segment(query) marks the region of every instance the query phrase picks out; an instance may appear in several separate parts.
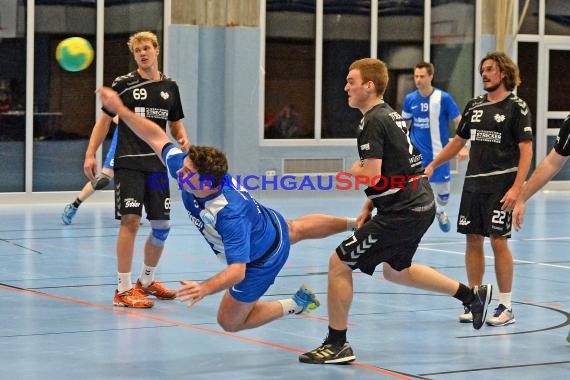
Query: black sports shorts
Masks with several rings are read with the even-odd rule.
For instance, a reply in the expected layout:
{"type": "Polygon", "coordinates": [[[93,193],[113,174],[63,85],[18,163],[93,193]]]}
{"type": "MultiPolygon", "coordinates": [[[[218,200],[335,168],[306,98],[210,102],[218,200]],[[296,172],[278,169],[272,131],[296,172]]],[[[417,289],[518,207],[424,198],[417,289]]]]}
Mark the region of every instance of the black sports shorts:
{"type": "Polygon", "coordinates": [[[114,174],[115,194],[115,219],[121,219],[121,216],[131,214],[142,216],[142,207],[144,206],[148,220],[170,220],[170,192],[167,180],[164,185],[157,181],[157,177],[168,179],[166,171],[161,175],[156,174],[160,172],[145,172],[137,170],[121,168],[115,168],[114,174]]]}
{"type": "Polygon", "coordinates": [[[435,219],[435,208],[433,204],[427,211],[414,211],[410,210],[400,211],[396,213],[378,214],[344,241],[336,248],[336,252],[340,259],[354,270],[359,269],[364,273],[372,275],[377,265],[385,261],[394,269],[400,271],[410,266],[414,255],[423,236],[435,219]]]}

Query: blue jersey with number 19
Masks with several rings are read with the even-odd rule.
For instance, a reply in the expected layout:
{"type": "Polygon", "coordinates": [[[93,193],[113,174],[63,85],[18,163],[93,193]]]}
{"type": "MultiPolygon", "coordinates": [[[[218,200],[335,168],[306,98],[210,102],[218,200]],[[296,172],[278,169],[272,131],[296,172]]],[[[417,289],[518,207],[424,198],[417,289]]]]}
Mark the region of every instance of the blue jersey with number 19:
{"type": "MultiPolygon", "coordinates": [[[[403,119],[407,121],[411,121],[411,126],[410,137],[413,144],[419,149],[422,154],[424,167],[433,161],[434,157],[446,146],[449,140],[449,135],[448,120],[457,118],[461,113],[452,97],[444,91],[434,88],[433,92],[424,98],[420,93],[418,89],[405,97],[402,115],[403,119]]],[[[447,163],[437,168],[429,182],[446,182],[450,180],[450,165],[447,163]]]]}

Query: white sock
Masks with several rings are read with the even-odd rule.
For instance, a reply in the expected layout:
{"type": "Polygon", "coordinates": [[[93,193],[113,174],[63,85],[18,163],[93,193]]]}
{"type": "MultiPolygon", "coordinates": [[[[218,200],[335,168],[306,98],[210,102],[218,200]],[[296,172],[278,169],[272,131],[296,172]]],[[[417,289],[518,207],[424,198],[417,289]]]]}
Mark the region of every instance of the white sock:
{"type": "Polygon", "coordinates": [[[508,292],[510,293],[499,293],[499,295],[498,299],[499,303],[504,305],[506,308],[510,310],[511,308],[511,295],[512,293],[508,292]]]}
{"type": "Polygon", "coordinates": [[[156,269],[156,267],[147,266],[147,265],[143,263],[139,280],[142,286],[145,287],[149,286],[154,280],[154,276],[156,269]]]}
{"type": "Polygon", "coordinates": [[[356,230],[357,228],[356,222],[356,218],[347,217],[346,219],[347,221],[347,231],[351,232],[356,230]]]}
{"type": "Polygon", "coordinates": [[[118,292],[121,293],[129,290],[132,289],[131,273],[129,272],[127,273],[118,273],[118,292]]]}
{"type": "Polygon", "coordinates": [[[287,298],[289,299],[278,300],[278,302],[280,302],[283,309],[283,316],[288,315],[295,314],[301,312],[303,309],[303,307],[297,304],[292,298],[287,298]]]}

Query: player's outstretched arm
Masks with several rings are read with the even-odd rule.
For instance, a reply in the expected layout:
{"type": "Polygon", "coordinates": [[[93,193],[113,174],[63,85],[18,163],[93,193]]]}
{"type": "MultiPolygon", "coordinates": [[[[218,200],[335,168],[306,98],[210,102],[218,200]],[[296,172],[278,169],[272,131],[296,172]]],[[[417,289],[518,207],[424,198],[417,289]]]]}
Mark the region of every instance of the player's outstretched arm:
{"type": "Polygon", "coordinates": [[[539,190],[559,172],[568,159],[568,156],[562,156],[552,149],[548,156],[542,161],[533,173],[530,178],[523,187],[513,211],[513,224],[516,230],[520,230],[524,222],[525,202],[539,190]]]}
{"type": "Polygon", "coordinates": [[[100,97],[102,104],[108,111],[118,115],[136,135],[146,142],[155,152],[161,158],[163,146],[170,142],[166,133],[156,124],[150,120],[137,115],[125,106],[117,93],[109,87],[102,87],[96,90],[100,97]]]}
{"type": "Polygon", "coordinates": [[[425,169],[425,174],[430,178],[434,170],[439,166],[448,161],[452,158],[455,157],[466,144],[467,140],[460,137],[457,134],[443,149],[425,169]]]}
{"type": "Polygon", "coordinates": [[[112,120],[111,117],[104,113],[102,113],[98,119],[92,131],[88,146],[85,154],[84,167],[84,173],[91,181],[97,176],[97,162],[95,156],[97,150],[102,143],[107,134],[112,120]]]}
{"type": "Polygon", "coordinates": [[[190,307],[208,295],[222,291],[240,282],[245,278],[246,264],[244,263],[235,263],[229,265],[222,271],[212,277],[201,283],[194,281],[186,280],[180,281],[181,286],[177,292],[177,297],[183,302],[189,301],[186,306],[190,307]]]}

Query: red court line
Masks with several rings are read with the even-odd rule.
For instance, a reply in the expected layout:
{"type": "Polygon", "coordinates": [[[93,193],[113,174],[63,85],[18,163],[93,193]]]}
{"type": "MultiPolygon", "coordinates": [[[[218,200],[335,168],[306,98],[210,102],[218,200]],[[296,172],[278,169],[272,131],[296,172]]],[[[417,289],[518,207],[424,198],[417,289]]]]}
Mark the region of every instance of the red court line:
{"type": "MultiPolygon", "coordinates": [[[[194,325],[172,320],[162,318],[134,311],[132,309],[113,307],[93,303],[73,298],[58,296],[46,293],[0,285],[0,289],[13,292],[34,295],[57,300],[81,305],[93,308],[105,310],[136,317],[155,321],[163,323],[191,329],[199,331],[228,337],[239,340],[263,345],[288,351],[304,354],[305,350],[247,337],[235,334],[194,325]]],[[[414,379],[405,375],[369,365],[354,362],[350,365],[385,375],[404,380],[410,380],[414,379]]]]}

